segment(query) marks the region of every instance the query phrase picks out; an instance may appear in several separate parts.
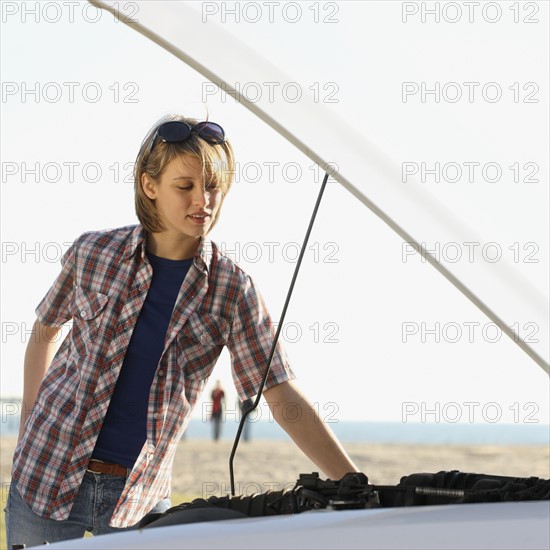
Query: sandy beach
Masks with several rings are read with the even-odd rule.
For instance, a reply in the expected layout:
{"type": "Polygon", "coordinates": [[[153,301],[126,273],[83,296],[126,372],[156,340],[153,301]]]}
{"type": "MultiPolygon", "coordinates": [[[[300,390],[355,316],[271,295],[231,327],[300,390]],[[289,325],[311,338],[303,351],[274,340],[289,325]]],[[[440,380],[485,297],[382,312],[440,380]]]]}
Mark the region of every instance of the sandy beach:
{"type": "MultiPolygon", "coordinates": [[[[417,445],[393,444],[348,443],[344,445],[353,460],[368,476],[372,484],[397,484],[402,476],[418,472],[432,472],[457,469],[465,472],[524,477],[532,476],[550,478],[550,447],[542,445],[525,446],[417,445]]],[[[319,470],[291,442],[266,440],[241,442],[235,461],[236,492],[242,494],[251,494],[271,489],[276,490],[292,486],[300,473],[309,473],[319,470]]],[[[175,460],[173,472],[173,491],[190,497],[224,495],[230,490],[228,463],[232,442],[226,441],[192,440],[181,441],[175,460]]],[[[15,436],[3,436],[1,440],[0,470],[3,487],[9,482],[12,456],[15,443],[15,436]]]]}

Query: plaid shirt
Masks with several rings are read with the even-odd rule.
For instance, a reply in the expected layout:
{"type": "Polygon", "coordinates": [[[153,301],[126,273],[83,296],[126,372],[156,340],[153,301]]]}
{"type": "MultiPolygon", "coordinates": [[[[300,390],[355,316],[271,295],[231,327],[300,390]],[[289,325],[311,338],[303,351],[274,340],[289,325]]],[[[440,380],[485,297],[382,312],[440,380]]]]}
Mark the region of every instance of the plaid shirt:
{"type": "MultiPolygon", "coordinates": [[[[44,325],[59,327],[72,318],[72,328],[60,347],[42,383],[31,415],[27,421],[24,435],[15,451],[12,478],[22,496],[36,514],[58,520],[68,517],[101,428],[132,333],[152,280],[152,269],[145,255],[145,232],[140,224],[107,231],[85,233],[78,238],[63,256],[61,272],[36,310],[38,320],[44,325]]],[[[110,522],[112,527],[125,527],[135,524],[160,500],[171,493],[171,471],[175,451],[190,418],[190,414],[210,375],[224,345],[230,350],[234,383],[240,399],[256,395],[271,348],[274,332],[268,312],[250,277],[219,251],[214,242],[203,240],[178,295],[164,342],[164,349],[148,396],[147,439],[132,469],[110,522]]],[[[265,388],[294,378],[283,349],[278,345],[265,388]]]]}

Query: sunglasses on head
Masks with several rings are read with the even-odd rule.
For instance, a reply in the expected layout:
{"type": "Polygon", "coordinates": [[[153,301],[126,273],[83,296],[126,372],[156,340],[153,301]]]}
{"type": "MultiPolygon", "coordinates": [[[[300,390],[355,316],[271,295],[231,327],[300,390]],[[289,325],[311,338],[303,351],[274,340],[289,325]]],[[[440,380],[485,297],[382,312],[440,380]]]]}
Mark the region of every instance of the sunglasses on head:
{"type": "Polygon", "coordinates": [[[162,124],[158,127],[145,158],[148,158],[159,138],[166,143],[175,143],[182,142],[188,139],[192,133],[198,134],[203,140],[212,145],[220,144],[225,141],[225,136],[223,128],[218,124],[211,122],[200,122],[194,126],[191,126],[187,123],[183,121],[170,121],[162,124]]]}

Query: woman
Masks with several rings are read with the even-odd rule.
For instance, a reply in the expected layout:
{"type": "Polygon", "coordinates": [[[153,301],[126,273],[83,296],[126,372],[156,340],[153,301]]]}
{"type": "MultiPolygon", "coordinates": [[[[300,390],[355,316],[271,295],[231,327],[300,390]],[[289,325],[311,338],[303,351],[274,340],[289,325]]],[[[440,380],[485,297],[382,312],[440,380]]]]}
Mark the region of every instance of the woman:
{"type": "MultiPolygon", "coordinates": [[[[132,527],[149,511],[163,511],[169,507],[172,461],[192,410],[224,346],[230,350],[235,387],[242,401],[256,395],[273,341],[273,327],[261,297],[251,278],[205,238],[215,225],[232,182],[235,166],[232,148],[220,125],[171,115],[157,123],[143,141],[135,165],[135,203],[139,225],[82,234],[62,257],[62,271],[36,310],[35,337],[30,340],[25,357],[24,406],[6,513],[8,547],[21,542],[28,546],[83,536],[86,529],[97,535],[132,527]],[[54,342],[61,326],[72,318],[74,326],[54,357],[54,342]]],[[[276,420],[329,478],[338,479],[356,467],[292,381],[294,376],[280,344],[274,356],[264,395],[276,420]],[[286,402],[301,407],[300,422],[283,417],[286,402]]]]}

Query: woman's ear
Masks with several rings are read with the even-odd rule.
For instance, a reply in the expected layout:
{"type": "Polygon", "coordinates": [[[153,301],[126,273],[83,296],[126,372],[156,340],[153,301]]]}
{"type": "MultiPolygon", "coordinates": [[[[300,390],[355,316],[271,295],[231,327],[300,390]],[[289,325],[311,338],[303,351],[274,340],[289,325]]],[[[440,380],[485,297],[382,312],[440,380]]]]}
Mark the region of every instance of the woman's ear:
{"type": "Polygon", "coordinates": [[[146,173],[142,173],[141,178],[141,183],[142,189],[146,196],[152,200],[157,199],[157,185],[146,173]]]}

